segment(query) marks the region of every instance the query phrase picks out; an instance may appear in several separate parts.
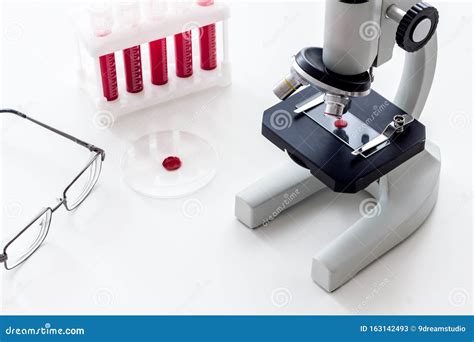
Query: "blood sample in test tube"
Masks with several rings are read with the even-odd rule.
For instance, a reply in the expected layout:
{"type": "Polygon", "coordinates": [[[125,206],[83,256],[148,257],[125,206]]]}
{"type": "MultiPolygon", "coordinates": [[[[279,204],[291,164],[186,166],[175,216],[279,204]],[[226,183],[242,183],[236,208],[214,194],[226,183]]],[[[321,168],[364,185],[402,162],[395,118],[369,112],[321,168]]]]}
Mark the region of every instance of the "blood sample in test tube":
{"type": "Polygon", "coordinates": [[[166,37],[150,42],[149,45],[150,62],[151,74],[151,80],[152,84],[159,85],[163,85],[168,82],[167,47],[166,37]]]}
{"type": "MultiPolygon", "coordinates": [[[[192,41],[192,32],[190,29],[178,34],[175,34],[174,38],[175,50],[176,74],[179,77],[183,78],[190,77],[193,73],[193,64],[192,41]]],[[[176,6],[177,11],[178,15],[185,10],[186,2],[184,1],[177,1],[176,6]]]]}
{"type": "Polygon", "coordinates": [[[141,54],[141,49],[139,45],[123,49],[123,54],[127,92],[134,93],[139,92],[143,90],[143,79],[142,75],[141,54]]]}
{"type": "Polygon", "coordinates": [[[176,68],[176,76],[184,78],[191,76],[193,73],[192,47],[192,31],[190,30],[185,32],[174,35],[175,48],[176,68]]]}
{"type": "MultiPolygon", "coordinates": [[[[126,86],[127,92],[132,93],[136,93],[143,90],[142,62],[141,57],[141,49],[140,45],[127,48],[123,50],[123,58],[125,74],[126,86]]],[[[121,20],[120,24],[126,27],[133,27],[137,25],[140,18],[140,11],[139,2],[135,0],[130,1],[123,1],[119,2],[119,15],[121,20]]]]}
{"type": "MultiPolygon", "coordinates": [[[[112,101],[117,99],[119,95],[118,90],[115,57],[114,52],[110,53],[99,57],[99,64],[103,91],[103,95],[107,101],[112,101]]],[[[112,8],[108,3],[99,1],[90,4],[89,9],[89,13],[93,32],[96,36],[101,37],[107,36],[112,32],[113,20],[112,8]]]]}
{"type": "MultiPolygon", "coordinates": [[[[165,36],[156,40],[149,42],[150,70],[151,68],[151,83],[157,85],[165,85],[168,81],[167,41],[165,36]]],[[[166,15],[167,8],[165,0],[150,0],[150,7],[148,10],[150,16],[150,20],[159,20],[162,16],[166,15]]]]}
{"type": "MultiPolygon", "coordinates": [[[[199,40],[200,44],[200,63],[201,69],[206,70],[214,70],[217,66],[216,41],[216,25],[213,23],[199,28],[200,38],[199,40]]],[[[197,4],[200,6],[210,6],[214,4],[214,0],[197,0],[197,4]]]]}

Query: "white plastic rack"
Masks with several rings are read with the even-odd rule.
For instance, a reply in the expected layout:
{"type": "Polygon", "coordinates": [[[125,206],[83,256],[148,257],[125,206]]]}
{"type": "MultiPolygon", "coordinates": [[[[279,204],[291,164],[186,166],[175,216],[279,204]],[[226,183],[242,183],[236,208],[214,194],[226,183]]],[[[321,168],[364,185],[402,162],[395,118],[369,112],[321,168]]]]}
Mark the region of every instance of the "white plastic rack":
{"type": "Polygon", "coordinates": [[[228,33],[228,20],[230,16],[230,9],[227,4],[216,3],[211,6],[200,6],[196,4],[191,4],[181,11],[168,11],[157,19],[145,18],[141,19],[137,25],[124,27],[115,27],[110,34],[103,36],[95,35],[91,26],[89,14],[86,6],[77,9],[69,14],[77,32],[79,50],[79,77],[82,87],[94,102],[98,111],[105,111],[116,117],[153,106],[168,101],[217,86],[228,86],[231,82],[231,65],[229,60],[228,33]],[[218,35],[218,59],[217,68],[213,70],[201,70],[198,54],[199,46],[193,45],[193,75],[187,78],[176,78],[174,61],[170,56],[170,46],[173,42],[173,36],[188,30],[192,30],[195,37],[199,37],[199,28],[213,23],[217,23],[218,35]],[[128,93],[125,88],[125,80],[121,58],[123,49],[142,44],[142,59],[144,89],[138,93],[128,93]],[[151,83],[149,57],[144,51],[149,51],[144,44],[167,37],[168,49],[168,83],[164,85],[155,85],[151,83]],[[114,52],[117,63],[117,77],[119,96],[115,101],[107,101],[103,95],[99,57],[114,52]]]}

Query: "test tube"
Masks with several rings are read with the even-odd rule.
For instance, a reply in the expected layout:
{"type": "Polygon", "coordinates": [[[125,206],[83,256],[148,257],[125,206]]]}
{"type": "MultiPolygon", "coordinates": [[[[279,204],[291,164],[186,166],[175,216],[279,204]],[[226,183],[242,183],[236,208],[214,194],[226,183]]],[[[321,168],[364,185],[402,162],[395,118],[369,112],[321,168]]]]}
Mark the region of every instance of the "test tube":
{"type": "MultiPolygon", "coordinates": [[[[143,90],[142,64],[141,57],[141,50],[140,45],[127,48],[123,50],[123,57],[127,92],[132,93],[136,93],[143,90]]],[[[129,1],[122,1],[118,4],[120,24],[126,27],[132,27],[137,25],[140,19],[140,11],[139,2],[135,0],[129,1]]]]}
{"type": "MultiPolygon", "coordinates": [[[[193,73],[193,66],[192,43],[192,32],[190,28],[184,32],[174,35],[175,54],[176,68],[176,76],[183,78],[190,77],[193,73]]],[[[185,9],[186,3],[185,1],[177,1],[175,6],[177,11],[179,15],[185,9]]]]}
{"type": "MultiPolygon", "coordinates": [[[[101,76],[103,95],[107,101],[112,101],[118,99],[118,89],[115,58],[114,52],[110,53],[99,57],[99,64],[101,76]]],[[[92,28],[94,34],[99,37],[103,37],[108,35],[112,32],[113,20],[112,8],[107,2],[94,2],[89,5],[88,10],[92,28]]]]}
{"type": "MultiPolygon", "coordinates": [[[[151,83],[157,85],[163,85],[168,82],[167,47],[167,42],[166,37],[162,37],[162,38],[149,42],[150,70],[151,68],[151,83]]],[[[165,0],[150,0],[149,5],[148,12],[150,16],[150,20],[160,20],[160,17],[166,15],[167,6],[165,0]]]]}
{"type": "MultiPolygon", "coordinates": [[[[213,23],[199,28],[200,38],[200,63],[201,69],[206,70],[214,70],[217,66],[216,43],[216,25],[213,23]]],[[[214,0],[197,0],[197,4],[200,6],[210,6],[214,4],[214,0]]]]}

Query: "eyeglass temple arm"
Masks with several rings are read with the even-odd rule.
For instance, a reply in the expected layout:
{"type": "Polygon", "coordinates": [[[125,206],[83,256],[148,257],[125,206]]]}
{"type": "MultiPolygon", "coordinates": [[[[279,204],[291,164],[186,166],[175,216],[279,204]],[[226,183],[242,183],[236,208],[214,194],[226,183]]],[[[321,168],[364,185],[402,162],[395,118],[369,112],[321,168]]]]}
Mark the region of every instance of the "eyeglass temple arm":
{"type": "MultiPolygon", "coordinates": [[[[73,136],[59,130],[43,123],[34,119],[19,111],[12,109],[0,109],[0,113],[10,113],[19,116],[32,122],[57,134],[62,136],[88,149],[92,152],[100,153],[103,161],[105,158],[105,154],[104,150],[93,145],[85,142],[73,136]]],[[[1,261],[1,255],[0,257],[0,263],[1,261]]]]}
{"type": "Polygon", "coordinates": [[[6,261],[7,259],[7,255],[2,253],[0,253],[0,263],[2,263],[6,261]]]}

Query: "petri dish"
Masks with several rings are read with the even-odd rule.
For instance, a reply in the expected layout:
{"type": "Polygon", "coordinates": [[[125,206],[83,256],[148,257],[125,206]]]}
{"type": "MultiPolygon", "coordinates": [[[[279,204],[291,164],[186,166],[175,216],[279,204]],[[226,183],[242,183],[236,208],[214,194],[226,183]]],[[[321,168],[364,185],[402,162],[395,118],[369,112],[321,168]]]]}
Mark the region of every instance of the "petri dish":
{"type": "Polygon", "coordinates": [[[216,150],[208,141],[197,135],[186,131],[172,130],[150,133],[133,142],[124,154],[121,164],[122,176],[125,183],[135,191],[146,196],[156,198],[176,198],[188,195],[206,186],[214,177],[216,173],[218,157],[216,150]],[[178,157],[181,162],[180,167],[174,170],[167,170],[163,164],[164,160],[170,157],[178,157]]]}

